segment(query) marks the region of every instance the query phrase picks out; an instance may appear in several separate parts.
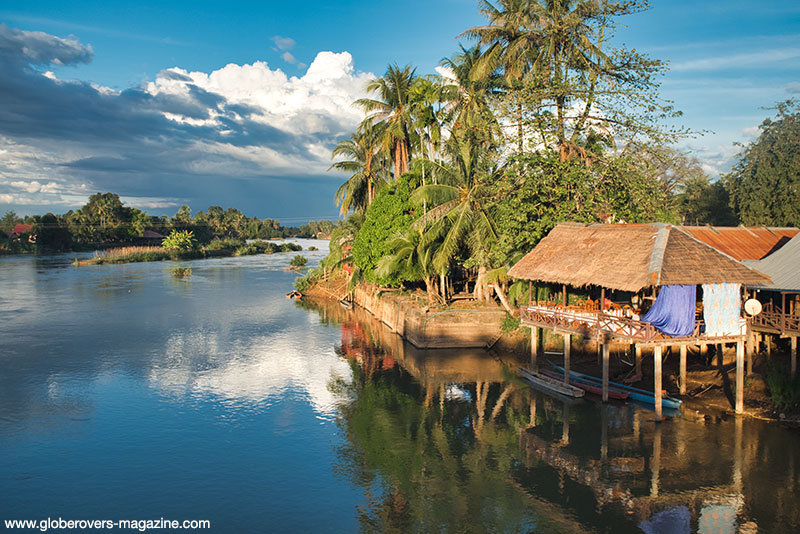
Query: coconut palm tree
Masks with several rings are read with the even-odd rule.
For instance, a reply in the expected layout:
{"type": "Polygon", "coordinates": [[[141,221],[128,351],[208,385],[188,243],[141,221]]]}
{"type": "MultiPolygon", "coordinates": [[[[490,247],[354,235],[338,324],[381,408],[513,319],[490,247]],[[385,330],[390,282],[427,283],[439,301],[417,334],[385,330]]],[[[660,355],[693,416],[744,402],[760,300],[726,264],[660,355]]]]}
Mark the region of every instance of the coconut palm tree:
{"type": "Polygon", "coordinates": [[[381,132],[383,128],[379,125],[374,126],[368,122],[364,122],[357,132],[353,133],[350,138],[342,141],[335,147],[332,153],[332,157],[342,157],[347,158],[331,165],[330,169],[335,169],[352,174],[348,180],[342,184],[335,194],[335,201],[340,207],[340,211],[343,216],[350,211],[364,213],[373,200],[378,189],[388,182],[387,158],[382,150],[381,132]]]}
{"type": "Polygon", "coordinates": [[[502,71],[502,82],[514,103],[518,153],[522,153],[524,148],[524,108],[519,92],[527,82],[530,87],[531,81],[537,74],[532,68],[540,52],[541,37],[532,18],[531,0],[499,0],[496,6],[485,0],[479,2],[479,10],[488,20],[488,24],[470,28],[461,34],[478,40],[480,46],[487,47],[478,57],[472,58],[471,79],[487,79],[502,71]]]}
{"type": "Polygon", "coordinates": [[[453,130],[474,131],[488,145],[495,145],[500,133],[499,125],[491,108],[491,98],[501,90],[502,78],[493,72],[487,74],[483,73],[483,57],[480,45],[467,49],[461,46],[461,53],[451,58],[445,58],[441,63],[451,76],[445,78],[441,97],[444,102],[444,109],[447,121],[453,130]]]}
{"type": "Polygon", "coordinates": [[[425,162],[435,168],[440,183],[420,186],[412,196],[412,201],[426,202],[432,207],[414,223],[414,228],[425,228],[421,244],[424,249],[437,242],[436,249],[432,257],[432,266],[442,277],[461,250],[469,250],[469,263],[477,267],[478,275],[475,290],[475,297],[484,301],[489,298],[486,286],[486,274],[489,264],[489,248],[497,236],[495,225],[488,208],[490,201],[489,186],[494,174],[491,150],[477,143],[475,137],[458,135],[456,131],[448,140],[449,162],[425,162]]]}
{"type": "Polygon", "coordinates": [[[384,148],[391,152],[391,156],[394,166],[394,173],[395,179],[407,171],[414,141],[414,122],[412,114],[411,97],[411,91],[416,79],[415,70],[409,64],[402,69],[396,65],[389,65],[385,76],[372,80],[367,86],[367,92],[376,94],[377,98],[366,98],[355,101],[368,115],[364,121],[373,125],[382,124],[381,140],[384,148]]]}

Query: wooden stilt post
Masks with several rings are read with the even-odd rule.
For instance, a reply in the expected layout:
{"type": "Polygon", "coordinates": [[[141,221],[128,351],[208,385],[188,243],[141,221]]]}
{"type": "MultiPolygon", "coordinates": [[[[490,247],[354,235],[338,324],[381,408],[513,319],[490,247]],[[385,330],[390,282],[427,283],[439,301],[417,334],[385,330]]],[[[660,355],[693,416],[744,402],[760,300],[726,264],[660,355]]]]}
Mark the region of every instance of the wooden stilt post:
{"type": "MultiPolygon", "coordinates": [[[[660,482],[660,466],[662,442],[662,433],[660,425],[656,425],[653,438],[653,448],[651,464],[651,480],[650,497],[658,497],[660,482]]],[[[660,352],[660,346],[657,351],[660,352]]]]}
{"type": "Polygon", "coordinates": [[[754,349],[755,343],[755,335],[752,330],[748,329],[745,348],[746,352],[746,356],[748,364],[748,374],[752,372],[752,364],[755,351],[754,349]]]}
{"type": "Polygon", "coordinates": [[[797,370],[797,337],[794,336],[790,338],[790,355],[791,361],[790,359],[791,369],[791,377],[794,378],[796,374],[797,370]]]}
{"type": "Polygon", "coordinates": [[[533,304],[533,288],[532,281],[529,281],[529,305],[533,304]]]}
{"type": "Polygon", "coordinates": [[[772,342],[771,335],[764,335],[764,340],[766,348],[767,356],[769,358],[771,358],[771,348],[772,342]]]}
{"type": "Polygon", "coordinates": [[[744,378],[744,342],[741,340],[736,343],[736,387],[735,410],[736,414],[741,414],[743,412],[744,378]]]}
{"type": "Polygon", "coordinates": [[[654,399],[656,418],[658,422],[663,418],[662,411],[662,347],[658,344],[654,346],[654,399]]]}
{"type": "Polygon", "coordinates": [[[608,459],[608,431],[609,421],[608,406],[602,404],[601,409],[601,446],[600,451],[601,461],[605,463],[608,459]]]}
{"type": "Polygon", "coordinates": [[[569,382],[570,365],[571,347],[571,334],[563,334],[564,342],[564,382],[568,384],[569,382]]]}
{"type": "Polygon", "coordinates": [[[564,307],[568,306],[567,305],[567,289],[565,283],[562,287],[562,302],[564,307]]]}
{"type": "Polygon", "coordinates": [[[608,399],[609,373],[610,345],[605,339],[602,346],[602,401],[607,403],[608,399]]]}
{"type": "Polygon", "coordinates": [[[536,326],[531,326],[531,362],[530,367],[533,372],[538,372],[538,345],[539,347],[538,332],[539,328],[536,326]]]}
{"type": "Polygon", "coordinates": [[[635,374],[641,375],[642,371],[642,349],[641,345],[637,344],[635,346],[635,374]]]}
{"type": "Polygon", "coordinates": [[[687,347],[684,343],[680,347],[680,367],[679,371],[680,375],[679,380],[679,390],[681,395],[686,395],[686,375],[687,353],[687,347]]]}

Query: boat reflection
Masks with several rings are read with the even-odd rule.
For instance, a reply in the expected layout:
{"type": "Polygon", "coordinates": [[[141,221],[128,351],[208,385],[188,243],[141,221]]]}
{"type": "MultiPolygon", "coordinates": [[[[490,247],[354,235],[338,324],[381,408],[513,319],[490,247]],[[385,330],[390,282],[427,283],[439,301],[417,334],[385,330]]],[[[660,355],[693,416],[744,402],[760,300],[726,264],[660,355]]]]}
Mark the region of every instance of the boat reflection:
{"type": "Polygon", "coordinates": [[[340,421],[348,440],[341,453],[347,477],[362,486],[369,501],[359,513],[364,530],[422,530],[470,532],[501,531],[574,532],[786,532],[800,529],[800,512],[795,504],[800,496],[800,439],[787,430],[750,420],[684,416],[656,424],[651,412],[632,404],[602,404],[589,401],[567,402],[532,390],[516,379],[510,370],[525,361],[475,350],[418,350],[359,309],[348,311],[322,303],[314,305],[324,320],[341,324],[342,336],[337,352],[351,363],[354,379],[350,388],[340,387],[340,421]]]}

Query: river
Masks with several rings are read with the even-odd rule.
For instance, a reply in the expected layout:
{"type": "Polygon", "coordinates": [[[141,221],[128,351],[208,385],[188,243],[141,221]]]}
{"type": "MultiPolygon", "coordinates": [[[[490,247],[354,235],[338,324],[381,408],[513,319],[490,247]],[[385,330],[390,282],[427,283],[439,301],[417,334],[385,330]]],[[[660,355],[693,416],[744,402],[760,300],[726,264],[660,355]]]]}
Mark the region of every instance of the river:
{"type": "MultiPolygon", "coordinates": [[[[345,311],[335,303],[297,303],[283,298],[297,275],[285,269],[294,253],[180,262],[194,269],[188,280],[171,276],[171,262],[73,267],[71,255],[0,257],[0,519],[129,519],[209,520],[213,532],[580,532],[715,533],[794,532],[800,530],[800,437],[793,431],[752,419],[699,417],[688,413],[656,425],[652,412],[635,406],[583,400],[571,404],[532,390],[513,377],[514,357],[475,350],[418,351],[359,310],[345,311]]],[[[326,242],[298,240],[322,250],[301,252],[315,265],[326,253],[326,242]]]]}

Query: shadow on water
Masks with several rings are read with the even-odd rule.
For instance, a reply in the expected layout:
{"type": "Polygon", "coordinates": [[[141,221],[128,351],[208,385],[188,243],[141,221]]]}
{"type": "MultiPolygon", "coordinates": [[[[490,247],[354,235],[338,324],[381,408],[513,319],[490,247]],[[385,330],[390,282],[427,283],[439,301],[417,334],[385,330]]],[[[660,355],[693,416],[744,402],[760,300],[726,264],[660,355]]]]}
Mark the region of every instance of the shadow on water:
{"type": "Polygon", "coordinates": [[[353,383],[333,382],[330,388],[341,401],[339,422],[348,439],[339,451],[338,473],[362,488],[368,500],[359,510],[359,520],[364,532],[633,532],[664,533],[790,532],[800,529],[799,485],[800,438],[786,429],[740,418],[711,420],[677,417],[657,425],[651,412],[631,404],[603,404],[589,399],[571,404],[531,389],[515,379],[510,369],[522,362],[477,350],[418,350],[361,310],[345,311],[333,302],[297,303],[318,313],[323,322],[341,326],[341,343],[335,350],[351,364],[353,383]]]}

